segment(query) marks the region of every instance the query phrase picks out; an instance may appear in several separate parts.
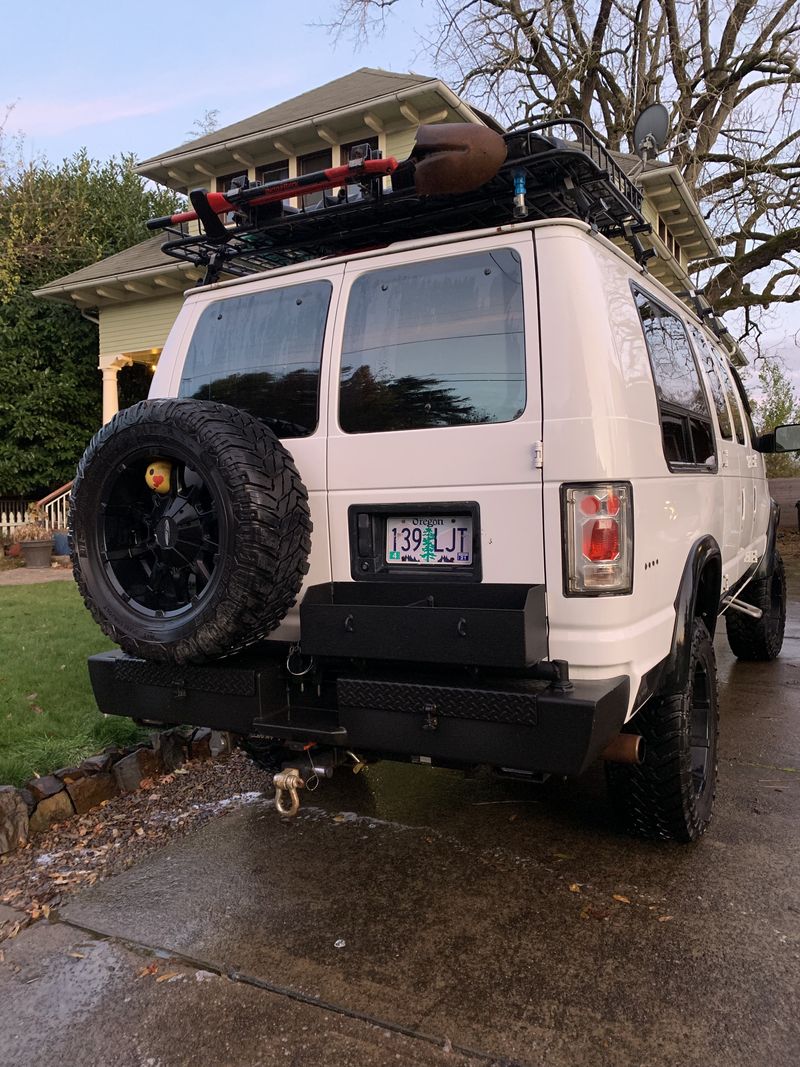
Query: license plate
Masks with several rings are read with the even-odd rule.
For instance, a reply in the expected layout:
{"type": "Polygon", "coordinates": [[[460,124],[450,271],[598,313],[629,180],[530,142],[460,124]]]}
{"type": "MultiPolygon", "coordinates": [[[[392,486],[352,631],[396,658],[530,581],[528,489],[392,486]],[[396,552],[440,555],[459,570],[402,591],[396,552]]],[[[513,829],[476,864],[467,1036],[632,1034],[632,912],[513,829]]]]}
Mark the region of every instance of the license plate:
{"type": "Polygon", "coordinates": [[[389,565],[454,566],[470,566],[473,561],[472,536],[472,516],[437,515],[433,516],[417,515],[413,516],[392,516],[387,519],[386,530],[386,560],[389,565]]]}

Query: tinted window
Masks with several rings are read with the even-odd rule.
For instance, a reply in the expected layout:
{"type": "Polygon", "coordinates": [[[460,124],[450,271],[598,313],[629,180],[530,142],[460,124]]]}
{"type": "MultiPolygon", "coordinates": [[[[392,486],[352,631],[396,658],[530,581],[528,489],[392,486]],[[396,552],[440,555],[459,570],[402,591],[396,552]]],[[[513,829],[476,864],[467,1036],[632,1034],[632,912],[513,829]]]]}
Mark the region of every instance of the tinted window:
{"type": "Polygon", "coordinates": [[[737,441],[741,444],[745,444],[745,437],[743,425],[743,419],[727,363],[716,350],[714,353],[719,372],[725,387],[726,394],[735,427],[737,441]]]}
{"type": "Polygon", "coordinates": [[[300,437],[310,435],[317,426],[320,365],[325,326],[332,288],[330,282],[322,281],[216,301],[205,308],[199,319],[188,350],[179,391],[180,396],[217,401],[238,407],[261,419],[281,437],[300,437]]]}
{"type": "Polygon", "coordinates": [[[634,289],[635,296],[650,358],[658,401],[665,457],[671,469],[680,468],[690,465],[713,471],[716,466],[714,437],[707,397],[685,327],[681,319],[643,293],[634,289]]]}
{"type": "Polygon", "coordinates": [[[637,294],[637,303],[645,333],[659,400],[708,417],[708,405],[684,326],[680,319],[642,294],[637,294]]]}
{"type": "Polygon", "coordinates": [[[723,438],[731,440],[733,436],[729,410],[726,402],[724,389],[715,355],[703,335],[695,327],[689,326],[698,358],[702,361],[710,388],[721,434],[723,438]]]}
{"type": "Polygon", "coordinates": [[[357,278],[351,291],[344,333],[340,395],[340,423],[345,432],[373,432],[512,421],[523,413],[526,397],[521,261],[512,250],[496,250],[376,271],[357,278]]]}
{"type": "Polygon", "coordinates": [[[734,381],[741,404],[741,409],[748,427],[751,441],[755,439],[756,435],[752,420],[752,416],[750,404],[742,381],[736,369],[726,363],[726,367],[734,381]]]}

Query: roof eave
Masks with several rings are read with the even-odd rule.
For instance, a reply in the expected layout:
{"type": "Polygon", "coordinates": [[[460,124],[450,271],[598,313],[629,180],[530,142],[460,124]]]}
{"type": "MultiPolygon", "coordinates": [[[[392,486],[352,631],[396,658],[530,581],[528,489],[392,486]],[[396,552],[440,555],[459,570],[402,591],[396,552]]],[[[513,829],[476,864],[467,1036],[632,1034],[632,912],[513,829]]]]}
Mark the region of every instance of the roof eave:
{"type": "Polygon", "coordinates": [[[698,206],[682,174],[676,166],[672,165],[642,172],[637,179],[646,192],[648,187],[662,185],[665,179],[669,181],[691,218],[698,236],[690,242],[685,242],[678,236],[678,242],[687,249],[691,261],[718,256],[720,251],[715,239],[701,214],[698,206]],[[689,247],[698,251],[689,253],[689,247]]]}
{"type": "Polygon", "coordinates": [[[202,272],[187,263],[165,262],[164,266],[159,266],[116,273],[79,281],[51,284],[32,291],[32,295],[39,298],[76,306],[94,307],[170,295],[180,295],[193,286],[202,272]],[[166,278],[172,280],[184,275],[185,286],[168,285],[163,287],[163,292],[159,293],[156,289],[148,293],[125,289],[127,284],[152,282],[157,285],[156,278],[166,278]],[[117,297],[103,298],[96,290],[115,286],[123,288],[117,297]],[[84,299],[76,298],[73,294],[88,294],[84,299]],[[89,298],[88,293],[93,292],[93,298],[89,298]]]}
{"type": "Polygon", "coordinates": [[[437,92],[447,105],[463,117],[465,121],[477,124],[484,124],[484,117],[465,103],[440,79],[433,78],[405,89],[364,100],[354,104],[309,116],[299,121],[267,128],[248,134],[205,145],[201,148],[165,154],[144,161],[135,168],[137,173],[155,180],[162,180],[161,174],[171,168],[179,169],[202,159],[210,154],[225,151],[232,153],[259,141],[285,138],[291,133],[303,130],[313,133],[320,126],[388,104],[401,103],[432,91],[437,92]]]}

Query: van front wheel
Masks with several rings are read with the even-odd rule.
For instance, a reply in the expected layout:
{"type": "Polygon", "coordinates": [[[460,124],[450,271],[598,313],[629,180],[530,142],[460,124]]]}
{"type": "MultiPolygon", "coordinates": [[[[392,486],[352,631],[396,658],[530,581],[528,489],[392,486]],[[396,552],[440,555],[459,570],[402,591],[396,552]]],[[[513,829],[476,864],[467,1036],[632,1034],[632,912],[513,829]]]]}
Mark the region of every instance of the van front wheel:
{"type": "Polygon", "coordinates": [[[719,718],[715,658],[712,640],[703,620],[695,618],[687,674],[683,690],[676,694],[652,698],[631,721],[630,728],[644,737],[645,760],[641,765],[606,764],[607,780],[612,803],[629,831],[642,837],[690,842],[697,840],[705,831],[710,821],[716,791],[718,724],[719,718]]]}
{"type": "Polygon", "coordinates": [[[776,550],[772,575],[754,582],[743,590],[741,600],[762,610],[762,617],[757,619],[729,608],[726,613],[727,639],[732,652],[738,659],[746,661],[771,661],[779,656],[783,643],[786,615],[786,581],[784,565],[780,555],[776,550]]]}

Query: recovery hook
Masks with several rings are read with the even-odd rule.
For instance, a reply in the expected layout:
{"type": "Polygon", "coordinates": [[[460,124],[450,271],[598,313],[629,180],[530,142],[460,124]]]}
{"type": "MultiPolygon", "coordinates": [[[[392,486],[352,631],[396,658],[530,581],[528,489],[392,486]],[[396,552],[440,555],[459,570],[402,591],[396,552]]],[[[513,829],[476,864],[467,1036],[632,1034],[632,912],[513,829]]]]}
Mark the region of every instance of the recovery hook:
{"type": "Polygon", "coordinates": [[[273,782],[275,790],[275,803],[277,811],[282,815],[293,816],[299,811],[300,801],[298,790],[305,787],[305,782],[298,768],[294,767],[288,767],[274,775],[273,782]],[[287,806],[285,794],[289,795],[289,801],[287,806]]]}

